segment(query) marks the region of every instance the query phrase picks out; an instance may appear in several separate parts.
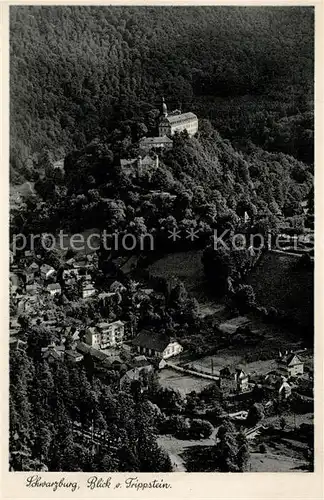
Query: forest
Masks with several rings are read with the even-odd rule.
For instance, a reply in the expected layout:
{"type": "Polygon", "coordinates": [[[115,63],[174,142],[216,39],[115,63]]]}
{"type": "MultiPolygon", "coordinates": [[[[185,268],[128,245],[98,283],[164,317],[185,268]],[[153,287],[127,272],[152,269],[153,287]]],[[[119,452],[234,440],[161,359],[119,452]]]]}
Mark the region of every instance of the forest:
{"type": "Polygon", "coordinates": [[[161,155],[159,165],[153,172],[136,178],[128,176],[120,166],[118,158],[138,155],[138,142],[133,142],[131,126],[112,132],[104,143],[96,139],[85,147],[67,155],[64,162],[64,172],[54,167],[50,153],[42,154],[42,165],[46,174],[35,182],[36,195],[26,200],[22,220],[21,209],[11,211],[11,232],[25,234],[51,232],[55,234],[59,229],[75,232],[93,228],[122,234],[133,233],[138,237],[149,232],[154,236],[157,248],[173,243],[167,238],[169,229],[176,228],[182,230],[196,228],[202,241],[211,236],[216,227],[220,232],[227,228],[238,229],[245,211],[251,217],[256,232],[266,233],[270,229],[276,233],[280,221],[283,216],[294,231],[303,230],[302,203],[306,199],[312,209],[313,170],[311,166],[283,153],[271,153],[254,146],[244,153],[235,150],[229,141],[221,137],[208,121],[201,120],[197,139],[184,134],[175,136],[173,149],[161,155]]]}
{"type": "Polygon", "coordinates": [[[194,112],[201,118],[207,118],[223,137],[231,140],[234,146],[243,149],[252,142],[266,150],[285,153],[311,164],[313,160],[313,133],[314,13],[311,7],[77,7],[12,6],[10,10],[10,152],[11,182],[18,184],[26,179],[33,180],[40,168],[39,157],[46,148],[58,159],[98,138],[104,141],[109,133],[130,123],[147,122],[149,131],[154,127],[154,119],[162,94],[171,107],[194,112]]]}

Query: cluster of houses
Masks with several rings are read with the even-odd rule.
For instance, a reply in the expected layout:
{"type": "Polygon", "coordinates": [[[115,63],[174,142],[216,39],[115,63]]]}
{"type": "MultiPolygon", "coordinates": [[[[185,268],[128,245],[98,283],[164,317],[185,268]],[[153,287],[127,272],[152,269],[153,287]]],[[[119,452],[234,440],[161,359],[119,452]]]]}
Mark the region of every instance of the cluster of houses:
{"type": "Polygon", "coordinates": [[[219,384],[221,388],[228,389],[234,393],[241,394],[251,392],[255,387],[263,390],[269,395],[275,396],[280,400],[284,400],[289,398],[292,392],[292,380],[303,375],[304,371],[304,363],[296,353],[286,351],[285,355],[279,352],[279,356],[275,363],[274,369],[265,375],[249,375],[243,368],[239,367],[234,368],[230,367],[224,367],[219,370],[219,384]]]}
{"type": "Polygon", "coordinates": [[[41,261],[41,257],[30,250],[26,250],[17,263],[11,261],[10,280],[10,291],[11,297],[17,300],[23,297],[42,294],[46,294],[53,297],[62,294],[62,284],[69,285],[76,284],[82,282],[80,294],[80,298],[86,298],[96,293],[90,272],[95,268],[97,257],[95,253],[85,255],[81,254],[66,261],[62,270],[56,269],[52,266],[41,261]]]}
{"type": "MultiPolygon", "coordinates": [[[[144,375],[155,369],[163,368],[164,360],[182,353],[182,347],[176,340],[155,331],[142,330],[132,340],[128,340],[128,324],[118,318],[114,321],[100,321],[93,325],[84,327],[62,326],[49,305],[48,298],[63,294],[61,284],[82,283],[80,301],[96,295],[105,305],[113,297],[126,291],[125,285],[115,279],[109,286],[109,291],[98,293],[92,283],[90,274],[96,263],[95,255],[82,256],[66,260],[63,267],[59,270],[48,264],[40,262],[40,258],[27,250],[16,263],[12,260],[10,277],[11,299],[16,305],[23,304],[24,308],[20,308],[19,313],[27,312],[30,324],[50,327],[54,341],[41,349],[41,357],[49,363],[61,361],[76,364],[82,362],[86,355],[90,355],[98,372],[112,370],[119,373],[120,383],[122,387],[134,380],[142,380],[144,375]]],[[[22,326],[17,319],[20,313],[10,319],[10,348],[24,349],[27,345],[22,335],[22,326]]],[[[154,289],[143,288],[134,282],[134,300],[137,307],[150,296],[154,289]]],[[[133,268],[129,260],[118,263],[125,269],[125,273],[133,268]]]]}
{"type": "MultiPolygon", "coordinates": [[[[150,371],[163,368],[168,359],[181,354],[183,348],[177,340],[165,334],[152,330],[142,329],[135,337],[133,331],[128,331],[129,325],[117,318],[113,321],[103,320],[92,325],[80,328],[60,325],[58,320],[52,312],[47,299],[62,294],[62,286],[77,283],[81,283],[79,300],[86,300],[94,296],[108,305],[111,298],[120,297],[127,289],[118,279],[112,279],[108,291],[98,293],[92,281],[91,274],[97,265],[97,254],[81,255],[67,259],[60,271],[47,263],[40,262],[40,258],[27,250],[16,264],[11,260],[10,273],[11,299],[18,307],[18,317],[12,317],[10,323],[10,345],[18,349],[24,348],[25,342],[20,336],[21,326],[17,319],[22,312],[27,312],[32,324],[40,324],[50,327],[56,341],[42,349],[41,356],[50,363],[58,361],[78,363],[83,361],[86,355],[90,355],[99,371],[112,370],[118,372],[121,385],[140,380],[150,371]],[[46,314],[41,320],[36,309],[44,311],[48,307],[46,314]]],[[[291,380],[302,375],[304,371],[304,365],[296,353],[288,352],[278,357],[276,369],[264,375],[258,376],[247,374],[244,367],[221,367],[215,375],[222,390],[237,394],[244,394],[252,391],[255,386],[260,387],[272,394],[276,393],[280,400],[289,398],[292,389],[291,380]]],[[[231,337],[251,326],[248,318],[241,316],[222,323],[219,328],[223,335],[231,337]]],[[[133,282],[133,299],[137,307],[153,293],[153,289],[144,288],[133,282]]],[[[124,269],[125,274],[133,269],[132,258],[119,261],[118,267],[124,269]]]]}
{"type": "MultiPolygon", "coordinates": [[[[90,326],[82,331],[72,327],[63,329],[60,342],[51,344],[41,349],[41,357],[49,363],[54,363],[59,361],[77,364],[83,361],[86,356],[90,356],[97,374],[105,376],[109,372],[114,371],[119,380],[120,388],[124,389],[135,381],[140,382],[145,388],[145,381],[148,374],[165,366],[165,360],[182,352],[182,346],[174,339],[170,338],[166,335],[152,331],[142,330],[132,341],[124,341],[125,329],[125,323],[118,320],[110,323],[101,322],[94,326],[90,326]]],[[[21,345],[17,344],[16,349],[24,348],[24,341],[21,345]]]]}

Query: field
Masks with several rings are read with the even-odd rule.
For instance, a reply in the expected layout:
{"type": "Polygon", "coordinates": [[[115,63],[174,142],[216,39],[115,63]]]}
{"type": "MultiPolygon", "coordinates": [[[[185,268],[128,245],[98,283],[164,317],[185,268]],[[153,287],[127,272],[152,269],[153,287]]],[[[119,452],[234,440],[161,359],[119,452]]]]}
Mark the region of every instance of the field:
{"type": "Polygon", "coordinates": [[[307,327],[312,324],[314,279],[312,270],[297,268],[298,258],[276,253],[268,253],[264,255],[259,263],[253,270],[249,277],[248,282],[254,289],[257,301],[261,305],[267,307],[274,307],[286,311],[307,327]]]}
{"type": "Polygon", "coordinates": [[[163,277],[167,279],[174,277],[179,278],[184,284],[187,290],[192,296],[196,298],[200,306],[200,316],[205,316],[217,313],[220,316],[224,308],[224,305],[214,300],[213,293],[205,277],[203,266],[201,261],[203,250],[194,250],[186,252],[178,252],[166,255],[149,266],[149,271],[152,276],[163,277]]]}
{"type": "MultiPolygon", "coordinates": [[[[308,413],[300,415],[286,414],[283,415],[286,421],[286,425],[285,429],[286,435],[282,435],[275,430],[273,434],[269,435],[260,435],[255,442],[251,444],[250,468],[252,472],[300,472],[305,470],[306,464],[305,453],[308,448],[307,442],[298,439],[298,434],[293,437],[290,433],[296,425],[297,429],[302,424],[313,424],[313,414],[308,413]],[[260,443],[266,446],[266,453],[260,453],[260,443]]],[[[276,429],[280,428],[279,416],[272,416],[263,421],[266,425],[274,425],[276,429]]]]}
{"type": "MultiPolygon", "coordinates": [[[[73,243],[74,250],[77,252],[89,254],[94,252],[89,246],[95,247],[99,245],[100,233],[98,229],[92,228],[94,229],[88,229],[79,234],[81,234],[83,238],[83,241],[77,239],[73,243]],[[88,240],[90,235],[94,236],[88,240]]],[[[71,247],[71,240],[72,234],[64,233],[64,237],[62,239],[62,245],[58,236],[57,241],[57,250],[66,249],[61,253],[65,254],[66,250],[71,247]]]]}
{"type": "Polygon", "coordinates": [[[184,395],[185,395],[193,391],[199,392],[212,383],[212,380],[204,379],[188,375],[183,375],[175,371],[167,369],[164,369],[159,372],[159,382],[163,388],[171,388],[178,391],[184,395]]]}
{"type": "Polygon", "coordinates": [[[167,255],[153,263],[149,268],[150,273],[155,276],[159,276],[169,278],[176,276],[183,281],[188,290],[194,293],[195,291],[199,293],[201,286],[205,281],[203,266],[201,261],[202,255],[202,251],[189,251],[187,252],[178,252],[167,255]]]}
{"type": "Polygon", "coordinates": [[[226,350],[224,352],[214,356],[208,356],[198,360],[192,362],[190,365],[195,368],[206,372],[211,373],[212,366],[215,373],[216,372],[223,368],[227,366],[234,368],[238,367],[238,366],[251,375],[256,374],[260,375],[262,374],[266,374],[276,368],[276,364],[275,360],[256,361],[247,363],[244,358],[244,351],[242,355],[236,354],[232,354],[226,350]]]}
{"type": "Polygon", "coordinates": [[[259,453],[252,453],[250,456],[250,472],[301,472],[305,465],[305,460],[302,458],[296,458],[284,455],[285,454],[275,454],[269,453],[265,454],[259,453]]]}

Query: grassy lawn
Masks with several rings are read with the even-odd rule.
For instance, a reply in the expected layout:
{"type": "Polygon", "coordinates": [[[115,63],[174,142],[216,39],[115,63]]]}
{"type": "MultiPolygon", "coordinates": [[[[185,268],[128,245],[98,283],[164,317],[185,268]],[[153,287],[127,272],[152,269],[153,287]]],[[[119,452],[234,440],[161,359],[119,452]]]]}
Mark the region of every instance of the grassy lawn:
{"type": "Polygon", "coordinates": [[[305,465],[305,460],[298,458],[289,457],[284,455],[267,453],[268,454],[256,453],[252,453],[250,457],[250,472],[302,472],[305,465]]]}
{"type": "Polygon", "coordinates": [[[170,388],[175,390],[179,390],[181,394],[185,395],[193,391],[199,392],[212,383],[212,380],[204,379],[188,375],[184,375],[175,371],[167,369],[163,369],[158,374],[159,378],[159,382],[162,387],[166,388],[170,388]]]}
{"type": "MultiPolygon", "coordinates": [[[[199,302],[204,303],[206,308],[210,309],[220,304],[213,304],[213,297],[211,292],[208,288],[208,284],[205,277],[203,266],[201,261],[203,250],[193,250],[186,252],[178,252],[166,255],[149,266],[149,271],[151,275],[167,278],[177,277],[183,282],[186,288],[199,302]]],[[[210,313],[210,310],[206,312],[210,313]]]]}
{"type": "MultiPolygon", "coordinates": [[[[93,229],[88,229],[80,233],[83,238],[83,242],[80,237],[80,240],[73,241],[74,250],[78,253],[84,253],[88,254],[93,253],[93,250],[89,247],[88,243],[90,243],[90,246],[95,247],[99,244],[100,238],[100,233],[98,229],[92,228],[93,229]],[[94,235],[92,238],[88,240],[90,235],[94,235]],[[84,240],[84,246],[82,245],[84,240]]],[[[57,250],[61,251],[61,247],[65,249],[71,248],[71,238],[72,234],[66,233],[64,231],[64,236],[62,239],[63,245],[61,245],[59,236],[57,239],[57,250]]],[[[63,250],[61,254],[65,254],[67,250],[63,250]]]]}
{"type": "MultiPolygon", "coordinates": [[[[270,435],[262,435],[258,436],[257,440],[251,447],[251,451],[250,464],[252,472],[297,472],[305,471],[306,464],[305,453],[308,447],[307,442],[298,439],[298,434],[292,437],[289,432],[293,430],[296,425],[297,429],[302,423],[313,424],[313,413],[299,415],[285,414],[283,415],[286,421],[286,426],[285,428],[288,432],[287,436],[278,435],[277,431],[270,435]],[[264,444],[266,448],[266,453],[260,453],[260,443],[264,444]]],[[[262,421],[268,425],[272,423],[278,430],[280,427],[280,416],[273,416],[262,421]]]]}
{"type": "Polygon", "coordinates": [[[218,355],[211,356],[207,356],[201,359],[195,361],[190,364],[197,369],[203,370],[207,372],[211,372],[212,365],[215,372],[227,366],[234,368],[239,366],[251,375],[254,374],[266,374],[272,370],[276,368],[276,363],[274,359],[268,360],[261,360],[248,363],[244,358],[244,351],[241,355],[237,354],[232,354],[229,350],[225,350],[218,355]]]}

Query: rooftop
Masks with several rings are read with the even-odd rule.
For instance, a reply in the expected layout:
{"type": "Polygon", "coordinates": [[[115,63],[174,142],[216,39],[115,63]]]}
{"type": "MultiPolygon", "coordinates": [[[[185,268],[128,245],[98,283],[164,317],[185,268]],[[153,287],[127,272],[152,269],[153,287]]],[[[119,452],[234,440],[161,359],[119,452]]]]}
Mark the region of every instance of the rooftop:
{"type": "Polygon", "coordinates": [[[193,120],[197,120],[197,116],[194,113],[190,112],[186,112],[188,113],[176,114],[172,115],[168,115],[165,119],[166,120],[171,124],[181,123],[185,121],[193,120]]]}
{"type": "Polygon", "coordinates": [[[290,353],[286,355],[284,355],[280,360],[279,358],[279,362],[286,365],[287,366],[294,366],[300,364],[302,364],[302,362],[298,356],[294,353],[290,353]]]}
{"type": "Polygon", "coordinates": [[[45,272],[47,272],[51,270],[55,271],[53,270],[55,269],[51,266],[47,264],[43,264],[41,267],[41,270],[45,272]]]}
{"type": "Polygon", "coordinates": [[[146,330],[142,330],[138,335],[133,341],[133,345],[143,347],[154,350],[158,352],[163,352],[166,347],[168,346],[171,341],[170,337],[168,335],[155,332],[146,330]]]}
{"type": "Polygon", "coordinates": [[[61,290],[61,285],[58,283],[52,283],[54,284],[49,284],[47,287],[48,290],[61,290]]]}
{"type": "Polygon", "coordinates": [[[79,352],[77,352],[71,349],[70,350],[66,350],[65,353],[66,355],[71,357],[73,358],[77,358],[81,356],[84,356],[79,352]]]}
{"type": "Polygon", "coordinates": [[[174,142],[166,136],[162,136],[160,137],[154,137],[142,138],[140,141],[140,145],[145,144],[155,144],[168,143],[170,144],[174,142]]]}
{"type": "Polygon", "coordinates": [[[82,288],[84,289],[82,290],[93,290],[95,289],[92,283],[85,283],[82,288]]]}

